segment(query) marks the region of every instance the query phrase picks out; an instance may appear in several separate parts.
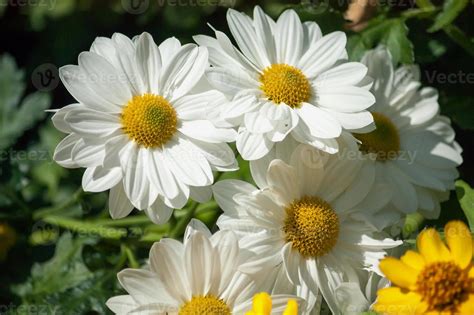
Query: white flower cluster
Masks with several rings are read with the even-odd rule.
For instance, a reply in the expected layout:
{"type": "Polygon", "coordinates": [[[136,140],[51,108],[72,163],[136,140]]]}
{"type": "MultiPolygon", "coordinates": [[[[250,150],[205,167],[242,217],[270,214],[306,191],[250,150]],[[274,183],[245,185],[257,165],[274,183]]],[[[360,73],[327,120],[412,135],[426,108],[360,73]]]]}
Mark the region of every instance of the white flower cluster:
{"type": "Polygon", "coordinates": [[[215,30],[215,37],[200,35],[194,37],[197,44],[182,44],[173,37],[157,45],[147,32],[132,39],[116,33],[110,38],[97,38],[89,51],[80,54],[78,64],[60,68],[60,79],[77,102],[58,110],[53,117],[54,125],[68,136],[57,146],[54,158],[60,165],[70,168],[85,167],[82,184],[84,191],[97,192],[109,190],[109,207],[112,218],[126,217],[133,209],[144,210],[153,222],[160,224],[167,222],[173,210],[184,207],[190,198],[198,202],[206,202],[213,196],[223,212],[217,223],[220,231],[212,235],[202,223],[192,220],[182,242],[164,238],[151,249],[149,267],[142,270],[124,270],[119,275],[120,282],[130,295],[111,298],[107,305],[117,314],[243,314],[250,309],[252,296],[261,290],[273,294],[273,313],[281,314],[289,296],[296,296],[302,314],[318,314],[322,297],[333,314],[359,314],[374,302],[373,291],[385,281],[379,276],[378,261],[401,243],[388,236],[407,214],[417,211],[427,218],[436,218],[458,175],[456,168],[462,163],[461,152],[449,120],[439,114],[436,89],[421,87],[418,67],[412,66],[394,67],[390,53],[383,46],[368,52],[360,62],[348,62],[344,32],[323,35],[316,22],[301,22],[294,10],[287,10],[275,21],[256,6],[252,18],[230,8],[227,19],[236,47],[225,33],[215,30]],[[251,173],[257,186],[238,180],[214,181],[214,173],[239,169],[231,142],[243,159],[250,161],[251,173]]]}

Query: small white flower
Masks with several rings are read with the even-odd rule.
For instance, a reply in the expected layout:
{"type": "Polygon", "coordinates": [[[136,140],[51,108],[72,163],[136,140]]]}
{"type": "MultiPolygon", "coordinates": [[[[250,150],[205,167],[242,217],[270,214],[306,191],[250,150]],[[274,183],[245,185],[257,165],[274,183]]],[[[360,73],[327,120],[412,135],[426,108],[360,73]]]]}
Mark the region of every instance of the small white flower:
{"type": "MultiPolygon", "coordinates": [[[[252,308],[252,298],[256,293],[260,292],[259,283],[255,278],[240,272],[239,268],[249,255],[239,248],[238,239],[232,231],[220,231],[212,235],[206,227],[200,221],[194,220],[189,224],[184,237],[184,244],[172,239],[164,239],[154,244],[150,252],[149,269],[126,269],[118,274],[119,281],[129,295],[116,296],[108,300],[107,305],[115,314],[134,314],[138,313],[164,315],[175,315],[217,314],[221,315],[243,314],[252,308]]],[[[296,297],[288,295],[273,295],[272,299],[273,305],[272,314],[281,314],[286,307],[287,301],[296,297]]],[[[298,299],[299,304],[304,307],[304,302],[298,299]]]]}
{"type": "Polygon", "coordinates": [[[366,183],[375,182],[372,191],[368,194],[370,198],[381,198],[376,196],[386,195],[388,203],[381,211],[363,216],[381,229],[397,222],[399,215],[418,211],[427,218],[433,219],[438,217],[440,212],[440,200],[447,199],[450,190],[454,188],[454,182],[458,175],[457,167],[462,163],[461,148],[454,139],[456,135],[450,125],[449,119],[439,114],[438,94],[435,89],[428,87],[421,88],[419,70],[417,66],[403,66],[394,70],[391,54],[386,48],[381,47],[366,54],[362,61],[369,67],[369,74],[374,80],[372,91],[376,97],[376,103],[369,109],[374,118],[377,129],[373,132],[362,134],[353,134],[361,143],[359,147],[360,152],[365,155],[372,155],[374,159],[365,159],[372,168],[365,168],[358,176],[366,179],[366,183]]]}
{"type": "Polygon", "coordinates": [[[346,160],[330,159],[320,167],[308,167],[303,159],[308,150],[316,150],[306,145],[299,145],[292,156],[289,165],[280,160],[273,160],[268,168],[265,187],[260,190],[245,182],[229,180],[219,182],[212,186],[216,200],[225,213],[217,220],[220,228],[235,231],[241,238],[241,246],[254,252],[258,259],[256,263],[285,269],[278,274],[286,277],[295,286],[303,286],[312,293],[314,302],[320,290],[334,314],[339,314],[340,310],[334,294],[336,289],[341,283],[355,281],[358,271],[364,269],[377,270],[378,261],[385,255],[384,249],[396,247],[402,243],[387,238],[383,239],[374,238],[376,230],[372,225],[352,219],[352,215],[357,204],[361,202],[365,195],[359,196],[361,190],[360,185],[355,185],[358,164],[346,160]]]}
{"type": "Polygon", "coordinates": [[[109,207],[112,218],[126,217],[135,207],[146,212],[155,223],[167,222],[174,208],[183,208],[190,196],[199,201],[210,197],[210,189],[203,188],[213,183],[213,170],[225,171],[235,169],[236,165],[234,154],[226,142],[234,142],[236,134],[235,130],[218,128],[208,119],[215,104],[226,100],[223,94],[215,90],[202,91],[204,71],[208,66],[208,54],[206,49],[190,44],[182,46],[176,38],[169,38],[158,47],[149,34],[145,33],[132,39],[117,33],[110,38],[97,38],[90,50],[79,55],[79,66],[70,65],[60,68],[61,80],[78,103],[61,108],[52,118],[57,129],[69,134],[56,148],[54,158],[61,166],[73,168],[86,167],[82,184],[85,191],[98,192],[110,189],[109,207]]]}
{"type": "Polygon", "coordinates": [[[221,117],[238,127],[237,147],[243,158],[249,160],[259,159],[267,154],[277,142],[281,142],[290,135],[299,142],[308,144],[327,152],[334,153],[338,151],[336,139],[345,130],[369,131],[373,129],[373,119],[366,109],[375,102],[373,95],[369,92],[371,81],[366,77],[367,69],[363,64],[356,62],[347,62],[346,37],[343,32],[336,32],[323,36],[317,24],[313,22],[302,23],[294,10],[286,10],[276,23],[257,6],[254,11],[253,19],[232,9],[227,11],[227,20],[233,36],[240,50],[233,46],[228,37],[220,31],[215,32],[216,38],[202,35],[195,36],[195,42],[208,48],[212,67],[207,72],[207,77],[213,86],[226,94],[233,101],[221,106],[221,117]]]}

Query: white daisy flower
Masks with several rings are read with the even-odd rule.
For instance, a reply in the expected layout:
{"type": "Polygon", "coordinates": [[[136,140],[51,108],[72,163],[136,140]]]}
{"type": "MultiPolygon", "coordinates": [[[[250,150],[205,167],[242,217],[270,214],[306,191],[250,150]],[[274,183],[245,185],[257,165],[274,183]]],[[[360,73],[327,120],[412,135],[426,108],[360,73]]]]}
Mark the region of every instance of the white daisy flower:
{"type": "Polygon", "coordinates": [[[347,62],[346,37],[343,32],[336,32],[323,36],[318,25],[313,22],[302,23],[294,10],[286,10],[276,22],[264,13],[260,7],[255,6],[253,19],[230,8],[227,13],[227,20],[232,34],[240,50],[233,46],[229,38],[221,32],[215,31],[216,38],[202,35],[195,36],[195,42],[209,49],[210,61],[213,67],[207,71],[207,76],[211,84],[228,96],[233,101],[221,107],[222,118],[238,127],[237,147],[244,160],[254,160],[263,157],[271,150],[275,143],[282,141],[290,135],[299,142],[309,144],[319,149],[332,153],[339,151],[336,140],[343,130],[373,131],[373,119],[366,109],[375,102],[373,95],[368,91],[371,83],[366,75],[367,69],[363,64],[356,62],[347,62]]]}
{"type": "MultiPolygon", "coordinates": [[[[187,228],[184,239],[184,244],[172,239],[164,239],[153,245],[150,252],[149,269],[128,269],[121,271],[118,275],[119,282],[129,295],[116,296],[107,301],[107,306],[116,314],[139,314],[173,315],[220,314],[218,315],[243,314],[252,308],[252,297],[259,292],[259,282],[254,278],[239,271],[239,266],[248,259],[248,254],[239,248],[238,239],[232,231],[220,231],[212,235],[206,227],[199,221],[193,220],[187,228]]],[[[288,295],[275,295],[271,297],[273,305],[272,314],[281,314],[286,307],[287,301],[296,297],[288,295]]],[[[298,299],[299,304],[304,307],[304,301],[298,299]]]]}
{"type": "Polygon", "coordinates": [[[224,214],[218,219],[218,226],[222,229],[228,229],[236,232],[241,238],[241,246],[254,252],[259,259],[256,263],[284,269],[284,275],[296,286],[303,285],[316,297],[321,292],[334,314],[341,314],[334,293],[336,288],[343,282],[351,282],[357,280],[357,271],[364,269],[377,270],[378,261],[385,255],[384,249],[397,247],[401,242],[388,239],[374,238],[375,228],[365,222],[354,220],[351,215],[360,199],[358,195],[359,185],[353,185],[355,181],[354,162],[331,159],[322,167],[309,167],[304,163],[303,156],[307,149],[307,145],[299,145],[291,159],[291,166],[280,160],[272,161],[268,169],[266,181],[268,186],[263,189],[258,189],[248,183],[232,180],[220,181],[213,186],[214,195],[224,214]]]}
{"type": "Polygon", "coordinates": [[[369,109],[373,116],[377,130],[363,134],[352,133],[361,143],[359,149],[365,156],[372,155],[374,159],[364,158],[373,168],[364,168],[365,173],[359,173],[359,177],[370,179],[386,187],[382,193],[375,185],[369,196],[385,194],[389,195],[389,204],[376,214],[367,215],[364,217],[381,228],[394,224],[398,215],[418,211],[427,218],[438,218],[440,210],[440,200],[446,199],[450,190],[454,188],[454,182],[458,175],[457,167],[462,163],[461,148],[454,139],[456,135],[450,125],[449,119],[439,114],[438,94],[435,89],[428,87],[421,88],[419,69],[415,66],[404,66],[394,69],[391,55],[387,49],[381,47],[366,54],[362,61],[369,67],[369,74],[374,80],[372,91],[376,97],[376,103],[369,109]]]}
{"type": "Polygon", "coordinates": [[[82,183],[84,191],[96,192],[110,190],[109,201],[110,214],[114,218],[126,217],[134,207],[145,211],[155,223],[167,222],[172,212],[172,208],[182,208],[190,197],[199,201],[210,197],[211,191],[202,188],[213,183],[213,170],[223,171],[236,169],[234,153],[226,143],[235,140],[236,132],[231,129],[216,128],[208,118],[215,104],[226,101],[223,94],[215,90],[199,91],[208,62],[208,51],[193,44],[183,45],[175,38],[168,39],[157,47],[150,34],[145,33],[132,39],[117,33],[110,38],[97,38],[89,51],[79,54],[79,66],[70,65],[60,68],[60,77],[67,89],[78,102],[60,109],[52,118],[57,129],[69,134],[56,148],[54,159],[62,166],[71,168],[86,167],[82,183]]]}

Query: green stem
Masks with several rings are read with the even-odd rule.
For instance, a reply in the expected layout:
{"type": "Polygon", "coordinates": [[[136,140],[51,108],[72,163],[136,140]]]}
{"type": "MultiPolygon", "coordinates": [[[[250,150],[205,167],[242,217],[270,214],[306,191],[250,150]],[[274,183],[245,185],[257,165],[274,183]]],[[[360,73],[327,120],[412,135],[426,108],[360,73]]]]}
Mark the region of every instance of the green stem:
{"type": "MultiPolygon", "coordinates": [[[[472,56],[474,56],[474,42],[460,29],[456,25],[450,24],[441,29],[457,44],[463,48],[466,52],[472,56]]],[[[420,9],[425,10],[430,10],[436,8],[430,0],[417,0],[416,3],[420,9]]]]}
{"type": "Polygon", "coordinates": [[[169,233],[169,237],[176,239],[182,236],[183,235],[186,228],[189,223],[194,216],[197,209],[200,203],[194,202],[189,210],[188,209],[184,216],[179,219],[177,223],[174,227],[169,233]]]}
{"type": "Polygon", "coordinates": [[[94,223],[99,225],[106,226],[124,226],[137,225],[150,224],[150,219],[145,215],[143,215],[139,214],[141,215],[132,216],[121,219],[116,220],[108,219],[103,219],[95,220],[94,223]]]}
{"type": "Polygon", "coordinates": [[[436,7],[432,7],[430,8],[411,9],[402,12],[401,16],[407,19],[410,18],[427,18],[440,10],[436,7]]]}
{"type": "Polygon", "coordinates": [[[41,219],[46,216],[60,212],[70,207],[78,202],[84,194],[84,191],[80,187],[72,196],[72,198],[59,205],[55,207],[50,207],[39,209],[33,214],[33,219],[36,220],[41,219]]]}
{"type": "Polygon", "coordinates": [[[416,212],[408,215],[405,220],[405,224],[402,231],[402,235],[405,239],[406,238],[410,237],[413,233],[419,231],[420,227],[425,219],[420,213],[416,212]]]}
{"type": "Polygon", "coordinates": [[[131,248],[124,244],[123,243],[123,248],[124,250],[129,263],[129,266],[136,269],[140,267],[140,265],[137,260],[134,253],[131,249],[131,248]]]}
{"type": "Polygon", "coordinates": [[[469,53],[473,58],[474,56],[474,43],[461,29],[456,26],[452,24],[448,25],[443,28],[444,32],[456,43],[469,53]]]}
{"type": "Polygon", "coordinates": [[[127,235],[127,230],[123,228],[114,228],[96,224],[95,222],[79,221],[78,220],[51,215],[42,218],[43,221],[81,234],[91,234],[99,236],[102,238],[107,239],[117,240],[122,238],[127,235]]]}

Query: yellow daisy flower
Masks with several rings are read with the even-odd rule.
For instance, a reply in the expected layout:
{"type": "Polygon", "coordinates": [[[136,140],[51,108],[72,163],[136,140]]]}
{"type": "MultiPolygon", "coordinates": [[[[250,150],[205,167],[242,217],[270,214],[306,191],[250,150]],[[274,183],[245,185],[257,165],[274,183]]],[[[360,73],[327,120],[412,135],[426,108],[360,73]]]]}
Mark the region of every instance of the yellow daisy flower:
{"type": "MultiPolygon", "coordinates": [[[[265,292],[262,292],[255,295],[253,301],[253,309],[247,312],[246,315],[270,315],[272,310],[272,302],[271,298],[269,294],[265,292]]],[[[285,310],[282,315],[298,315],[298,305],[296,301],[292,299],[289,299],[285,310]]]]}
{"type": "Polygon", "coordinates": [[[378,291],[378,298],[374,308],[377,312],[387,315],[416,315],[420,314],[437,315],[474,315],[474,266],[472,262],[473,254],[473,243],[470,231],[464,223],[459,221],[451,221],[445,227],[446,244],[442,241],[440,236],[436,230],[431,228],[421,232],[417,239],[417,247],[419,252],[409,250],[399,259],[388,257],[381,261],[380,268],[387,278],[392,282],[393,286],[378,291]]]}

